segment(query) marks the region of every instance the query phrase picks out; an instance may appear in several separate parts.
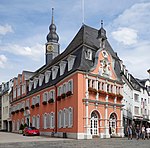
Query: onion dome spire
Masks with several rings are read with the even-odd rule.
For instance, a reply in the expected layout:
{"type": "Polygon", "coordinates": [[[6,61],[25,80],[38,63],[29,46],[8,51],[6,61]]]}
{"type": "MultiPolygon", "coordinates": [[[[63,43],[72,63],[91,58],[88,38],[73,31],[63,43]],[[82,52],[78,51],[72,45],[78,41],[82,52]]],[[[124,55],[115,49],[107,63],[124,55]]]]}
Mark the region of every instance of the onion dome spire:
{"type": "Polygon", "coordinates": [[[48,35],[47,36],[47,42],[53,42],[58,43],[59,37],[56,32],[56,25],[54,23],[54,8],[52,8],[52,14],[51,25],[49,27],[49,31],[50,31],[48,35]]]}
{"type": "Polygon", "coordinates": [[[107,38],[106,35],[106,31],[103,27],[103,20],[101,20],[101,27],[99,31],[98,32],[98,39],[101,38],[104,40],[108,39],[107,38]]]}

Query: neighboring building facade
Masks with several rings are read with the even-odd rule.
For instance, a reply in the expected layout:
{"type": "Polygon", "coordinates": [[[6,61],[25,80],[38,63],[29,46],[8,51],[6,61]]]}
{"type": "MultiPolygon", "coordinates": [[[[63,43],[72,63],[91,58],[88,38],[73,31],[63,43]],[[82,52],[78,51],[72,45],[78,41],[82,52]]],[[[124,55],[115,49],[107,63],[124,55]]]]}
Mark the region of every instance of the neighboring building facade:
{"type": "Polygon", "coordinates": [[[150,117],[149,119],[150,113],[150,94],[148,89],[150,86],[149,79],[141,80],[134,78],[128,71],[123,64],[121,64],[122,70],[122,78],[124,83],[123,94],[124,97],[123,100],[124,107],[123,112],[123,117],[125,133],[126,133],[127,126],[130,125],[136,126],[138,123],[141,127],[144,123],[145,127],[149,125],[150,117]]]}
{"type": "Polygon", "coordinates": [[[12,80],[9,81],[5,83],[2,83],[2,94],[1,98],[2,104],[2,112],[1,125],[1,129],[7,131],[11,131],[11,124],[12,126],[11,122],[11,118],[9,109],[10,107],[9,97],[12,86],[12,80]]]}
{"type": "Polygon", "coordinates": [[[56,28],[52,15],[52,21],[49,29],[51,30],[47,36],[46,51],[46,64],[33,73],[25,80],[25,74],[19,75],[14,80],[12,92],[13,95],[11,105],[12,126],[13,132],[18,132],[20,125],[25,123],[29,126],[34,126],[39,129],[41,134],[48,135],[81,139],[92,139],[92,137],[109,138],[112,136],[124,137],[123,126],[122,100],[123,84],[120,74],[121,69],[120,64],[120,60],[107,41],[106,32],[103,28],[103,23],[99,31],[84,24],[63,53],[59,54],[59,38],[56,32],[56,28]],[[20,91],[22,83],[27,83],[23,93],[20,91]]]}

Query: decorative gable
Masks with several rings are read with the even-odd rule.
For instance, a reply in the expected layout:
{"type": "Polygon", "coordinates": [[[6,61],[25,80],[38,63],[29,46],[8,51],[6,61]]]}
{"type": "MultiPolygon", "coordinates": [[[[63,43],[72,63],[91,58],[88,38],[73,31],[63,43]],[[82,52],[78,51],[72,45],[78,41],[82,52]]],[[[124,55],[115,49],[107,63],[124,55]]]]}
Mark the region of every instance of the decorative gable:
{"type": "Polygon", "coordinates": [[[66,67],[67,62],[66,61],[62,61],[59,63],[60,69],[60,76],[63,75],[66,67]]]}
{"type": "Polygon", "coordinates": [[[53,81],[56,77],[58,72],[59,67],[57,66],[53,66],[52,69],[52,79],[53,81]]]}
{"type": "Polygon", "coordinates": [[[69,55],[68,59],[67,57],[68,65],[68,71],[70,71],[73,67],[76,56],[72,55],[69,55]]]}

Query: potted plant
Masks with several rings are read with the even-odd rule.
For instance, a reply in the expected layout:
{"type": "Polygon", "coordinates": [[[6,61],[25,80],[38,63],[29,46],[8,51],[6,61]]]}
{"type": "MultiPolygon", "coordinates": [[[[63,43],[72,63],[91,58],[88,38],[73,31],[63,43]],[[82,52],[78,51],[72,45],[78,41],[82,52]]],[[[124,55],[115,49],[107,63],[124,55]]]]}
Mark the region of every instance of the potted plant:
{"type": "Polygon", "coordinates": [[[72,91],[68,91],[66,94],[67,97],[72,95],[72,91]]]}
{"type": "Polygon", "coordinates": [[[23,112],[24,110],[24,108],[22,108],[21,107],[20,112],[23,112]]]}
{"type": "Polygon", "coordinates": [[[65,99],[66,95],[64,92],[61,96],[62,99],[65,99]]]}
{"type": "Polygon", "coordinates": [[[33,110],[35,106],[33,105],[31,105],[31,107],[33,110]]]}
{"type": "Polygon", "coordinates": [[[54,101],[53,97],[52,99],[51,97],[48,101],[48,103],[53,103],[54,101]]]}
{"type": "Polygon", "coordinates": [[[107,92],[102,90],[98,90],[98,93],[101,95],[107,95],[107,92]]]}
{"type": "Polygon", "coordinates": [[[20,134],[22,134],[24,129],[24,128],[23,124],[20,124],[19,133],[20,134]]]}
{"type": "Polygon", "coordinates": [[[90,93],[96,94],[97,92],[97,90],[95,88],[89,87],[88,90],[90,93]]]}
{"type": "Polygon", "coordinates": [[[57,101],[60,101],[61,100],[61,96],[57,96],[57,101]]]}
{"type": "Polygon", "coordinates": [[[38,107],[39,107],[39,103],[36,103],[35,106],[38,107]]]}
{"type": "Polygon", "coordinates": [[[43,101],[42,104],[45,105],[47,104],[47,101],[43,101]]]}

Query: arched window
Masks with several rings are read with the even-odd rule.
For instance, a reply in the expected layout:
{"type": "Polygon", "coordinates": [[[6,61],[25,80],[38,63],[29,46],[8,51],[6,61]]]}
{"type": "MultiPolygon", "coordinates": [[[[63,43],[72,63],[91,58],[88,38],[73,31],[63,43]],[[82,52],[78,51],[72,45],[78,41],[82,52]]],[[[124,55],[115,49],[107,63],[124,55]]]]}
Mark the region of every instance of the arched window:
{"type": "Polygon", "coordinates": [[[41,116],[37,115],[36,120],[37,124],[36,128],[39,129],[40,127],[40,117],[41,116]]]}
{"type": "Polygon", "coordinates": [[[47,114],[44,114],[43,117],[43,128],[46,129],[47,129],[47,114]]]}
{"type": "Polygon", "coordinates": [[[35,116],[33,116],[32,119],[32,126],[35,127],[35,116]]]}
{"type": "Polygon", "coordinates": [[[58,114],[58,125],[60,129],[62,126],[62,111],[60,110],[58,114]]]}
{"type": "Polygon", "coordinates": [[[50,115],[50,127],[52,130],[55,126],[55,119],[53,111],[50,115]]]}

